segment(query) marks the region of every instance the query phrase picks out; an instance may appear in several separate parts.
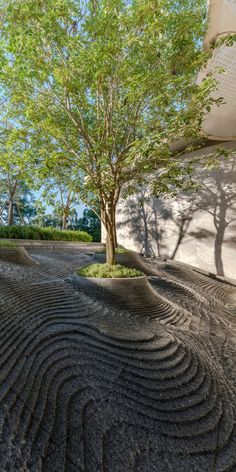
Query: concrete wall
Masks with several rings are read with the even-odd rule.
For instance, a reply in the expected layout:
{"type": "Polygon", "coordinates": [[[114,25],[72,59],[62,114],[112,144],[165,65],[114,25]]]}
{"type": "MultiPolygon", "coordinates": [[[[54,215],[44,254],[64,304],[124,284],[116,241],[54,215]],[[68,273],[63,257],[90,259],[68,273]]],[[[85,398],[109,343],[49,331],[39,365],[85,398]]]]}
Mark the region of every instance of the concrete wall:
{"type": "MultiPolygon", "coordinates": [[[[147,189],[143,189],[136,195],[125,201],[120,201],[117,213],[118,239],[120,244],[126,247],[148,255],[156,255],[175,259],[195,266],[217,274],[236,279],[236,172],[235,156],[226,162],[222,160],[221,168],[216,172],[207,172],[200,169],[197,176],[202,185],[201,190],[196,193],[182,195],[174,200],[150,197],[147,189]]],[[[213,72],[217,81],[217,89],[213,94],[214,98],[224,97],[224,103],[219,107],[214,105],[205,116],[202,127],[202,133],[210,139],[229,142],[224,143],[224,147],[236,150],[236,42],[230,47],[222,46],[216,49],[205,69],[199,73],[198,82],[202,80],[209,71],[213,72]],[[224,73],[219,73],[218,68],[224,69],[224,73]]],[[[212,42],[221,36],[230,33],[236,33],[236,0],[209,0],[209,25],[205,40],[205,47],[209,48],[212,42]]],[[[208,152],[213,150],[215,146],[210,146],[208,152]]],[[[205,155],[205,151],[198,151],[205,155]]]]}
{"type": "Polygon", "coordinates": [[[236,4],[235,0],[208,0],[208,22],[209,20],[208,30],[205,39],[205,46],[209,47],[211,42],[215,40],[219,35],[226,34],[232,32],[236,32],[236,4]]]}
{"type": "MultiPolygon", "coordinates": [[[[200,82],[210,71],[213,72],[217,82],[217,89],[211,94],[215,98],[224,97],[224,102],[220,107],[213,105],[211,109],[206,115],[202,125],[202,130],[203,134],[214,140],[236,140],[236,42],[230,47],[222,46],[215,49],[211,58],[206,68],[199,73],[198,82],[200,82]],[[224,70],[224,72],[218,73],[219,69],[224,70]]],[[[209,0],[209,24],[207,33],[205,39],[205,46],[208,50],[212,42],[224,35],[231,33],[236,33],[236,0],[209,0]]]]}
{"type": "MultiPolygon", "coordinates": [[[[119,243],[128,248],[147,255],[153,255],[175,259],[226,277],[236,278],[236,159],[234,153],[227,161],[223,160],[218,171],[206,171],[201,168],[198,172],[197,177],[201,184],[200,190],[182,195],[174,199],[149,197],[147,189],[143,189],[137,194],[126,200],[120,200],[117,215],[117,226],[119,243]]],[[[236,151],[236,142],[224,143],[225,147],[236,151]]],[[[218,146],[210,146],[206,152],[211,152],[218,146]]],[[[198,154],[204,152],[198,150],[198,154]]]]}

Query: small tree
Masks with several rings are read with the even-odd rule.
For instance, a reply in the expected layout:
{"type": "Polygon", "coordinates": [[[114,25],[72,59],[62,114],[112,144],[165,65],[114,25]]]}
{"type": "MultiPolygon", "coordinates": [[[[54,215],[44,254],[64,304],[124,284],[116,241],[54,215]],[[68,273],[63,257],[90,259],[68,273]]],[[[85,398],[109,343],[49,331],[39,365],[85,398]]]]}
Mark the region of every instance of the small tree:
{"type": "Polygon", "coordinates": [[[95,214],[93,210],[89,209],[85,209],[83,212],[83,217],[79,219],[76,228],[77,229],[88,232],[93,238],[94,243],[95,242],[100,242],[101,240],[101,222],[97,215],[95,214]]]}
{"type": "Polygon", "coordinates": [[[77,186],[73,179],[71,175],[69,176],[64,173],[54,177],[48,178],[44,184],[44,189],[42,195],[46,200],[47,204],[54,206],[54,213],[60,218],[61,222],[61,230],[67,230],[68,219],[71,213],[75,206],[79,203],[79,199],[78,195],[77,186]]]}
{"type": "Polygon", "coordinates": [[[2,80],[11,92],[12,99],[25,115],[33,127],[49,137],[53,146],[65,156],[57,166],[68,165],[77,166],[82,174],[84,199],[88,204],[98,200],[101,210],[101,219],[107,231],[107,263],[115,263],[116,229],[115,221],[116,207],[121,191],[126,185],[141,184],[149,173],[169,165],[178,159],[179,153],[172,154],[169,144],[181,137],[197,137],[205,111],[213,101],[208,96],[215,83],[209,75],[200,85],[195,83],[196,72],[206,63],[207,55],[202,50],[201,43],[205,31],[206,0],[151,0],[147,2],[140,0],[106,0],[102,1],[56,0],[4,0],[2,9],[2,80]]]}
{"type": "Polygon", "coordinates": [[[28,131],[22,126],[20,122],[11,121],[7,120],[5,115],[0,124],[0,191],[2,198],[1,215],[7,212],[7,224],[11,226],[14,222],[14,218],[25,224],[24,216],[29,217],[35,215],[35,210],[31,205],[33,197],[29,189],[29,185],[32,185],[32,169],[34,168],[31,150],[30,137],[28,131]]]}

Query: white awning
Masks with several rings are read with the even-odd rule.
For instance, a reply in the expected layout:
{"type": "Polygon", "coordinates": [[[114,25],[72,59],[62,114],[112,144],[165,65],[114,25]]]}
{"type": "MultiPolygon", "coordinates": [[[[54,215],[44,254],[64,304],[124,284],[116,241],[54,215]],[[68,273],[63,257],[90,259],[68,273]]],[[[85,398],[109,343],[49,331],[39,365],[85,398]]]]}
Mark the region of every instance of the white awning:
{"type": "MultiPolygon", "coordinates": [[[[220,140],[236,140],[236,43],[230,47],[222,46],[214,51],[214,53],[206,69],[199,74],[198,80],[202,80],[209,70],[213,71],[220,67],[226,71],[222,73],[216,73],[218,84],[217,90],[214,93],[214,98],[223,97],[225,103],[219,107],[213,106],[211,110],[207,115],[203,123],[202,131],[209,139],[220,140]]],[[[209,26],[205,41],[205,47],[208,48],[212,42],[222,35],[230,33],[236,33],[236,0],[209,0],[209,26]]]]}

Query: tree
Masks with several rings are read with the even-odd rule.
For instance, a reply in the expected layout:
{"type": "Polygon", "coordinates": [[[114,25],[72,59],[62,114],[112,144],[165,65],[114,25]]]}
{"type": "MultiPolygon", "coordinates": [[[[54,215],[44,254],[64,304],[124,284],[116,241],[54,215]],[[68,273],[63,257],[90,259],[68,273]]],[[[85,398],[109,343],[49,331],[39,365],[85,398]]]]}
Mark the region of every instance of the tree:
{"type": "Polygon", "coordinates": [[[9,174],[0,175],[0,212],[1,224],[6,224],[10,226],[16,224],[20,223],[22,224],[31,223],[32,218],[36,216],[36,204],[34,195],[28,187],[26,183],[23,179],[19,180],[15,179],[9,174]]]}
{"type": "Polygon", "coordinates": [[[57,216],[59,215],[55,215],[54,212],[50,213],[47,213],[45,208],[43,212],[41,208],[41,211],[37,213],[36,217],[33,220],[33,224],[37,226],[43,227],[47,227],[60,228],[61,224],[61,219],[57,216]]]}
{"type": "Polygon", "coordinates": [[[88,232],[93,238],[94,243],[95,242],[100,242],[101,240],[101,222],[97,215],[95,214],[93,210],[87,209],[85,209],[83,213],[83,217],[79,219],[77,225],[76,229],[77,229],[88,232]]]}
{"type": "Polygon", "coordinates": [[[0,178],[0,192],[1,210],[0,208],[1,223],[10,225],[15,224],[31,224],[32,220],[35,216],[37,211],[35,197],[26,184],[23,180],[19,181],[15,193],[14,191],[14,196],[10,196],[9,184],[9,176],[6,178],[0,178]]]}
{"type": "Polygon", "coordinates": [[[27,129],[24,128],[20,122],[10,121],[4,116],[0,125],[0,190],[2,203],[1,208],[1,216],[7,208],[7,225],[13,225],[14,219],[24,223],[24,216],[28,216],[29,218],[35,214],[35,210],[32,205],[33,196],[29,190],[29,185],[32,185],[32,175],[31,171],[34,167],[34,160],[31,153],[30,136],[27,129]]]}
{"type": "Polygon", "coordinates": [[[195,83],[196,72],[207,62],[207,53],[202,51],[201,43],[206,27],[206,0],[151,0],[147,2],[140,0],[89,0],[85,1],[73,0],[4,0],[0,11],[2,20],[1,32],[3,41],[1,47],[2,66],[1,75],[3,83],[11,92],[11,98],[29,120],[31,126],[47,136],[63,158],[56,166],[78,166],[83,177],[83,196],[89,206],[98,200],[101,210],[101,219],[107,231],[107,263],[115,263],[116,228],[115,221],[116,206],[122,190],[129,183],[129,190],[147,180],[149,173],[177,162],[180,153],[171,151],[170,144],[181,137],[192,138],[198,134],[205,111],[211,104],[210,92],[216,83],[209,74],[200,85],[195,83]]]}
{"type": "Polygon", "coordinates": [[[66,231],[69,218],[75,206],[79,203],[78,190],[78,180],[74,181],[72,176],[65,173],[64,174],[60,173],[59,175],[49,178],[44,183],[44,190],[42,195],[46,200],[49,205],[53,205],[55,215],[61,219],[61,229],[66,231]]]}

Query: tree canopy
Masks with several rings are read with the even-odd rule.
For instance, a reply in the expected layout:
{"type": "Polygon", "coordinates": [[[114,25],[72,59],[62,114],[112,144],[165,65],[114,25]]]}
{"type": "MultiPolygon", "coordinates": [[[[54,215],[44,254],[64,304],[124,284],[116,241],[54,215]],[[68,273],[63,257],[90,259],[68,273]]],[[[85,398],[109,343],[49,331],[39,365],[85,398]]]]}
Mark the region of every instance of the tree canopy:
{"type": "Polygon", "coordinates": [[[19,113],[24,114],[29,124],[42,138],[37,143],[39,155],[44,156],[43,166],[56,157],[57,164],[73,168],[83,180],[84,199],[92,205],[99,201],[102,221],[108,233],[107,241],[108,261],[114,263],[115,233],[115,210],[122,188],[126,185],[140,184],[148,173],[169,165],[172,158],[177,159],[178,153],[174,155],[169,144],[181,138],[192,138],[198,135],[204,113],[212,103],[210,92],[214,86],[214,81],[209,74],[201,84],[195,82],[196,74],[206,62],[208,55],[202,49],[202,40],[206,26],[206,0],[148,0],[100,0],[4,0],[1,9],[1,77],[5,87],[10,91],[11,99],[19,113]]]}

